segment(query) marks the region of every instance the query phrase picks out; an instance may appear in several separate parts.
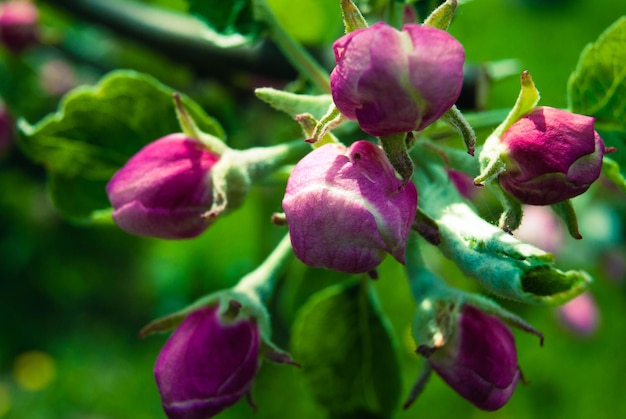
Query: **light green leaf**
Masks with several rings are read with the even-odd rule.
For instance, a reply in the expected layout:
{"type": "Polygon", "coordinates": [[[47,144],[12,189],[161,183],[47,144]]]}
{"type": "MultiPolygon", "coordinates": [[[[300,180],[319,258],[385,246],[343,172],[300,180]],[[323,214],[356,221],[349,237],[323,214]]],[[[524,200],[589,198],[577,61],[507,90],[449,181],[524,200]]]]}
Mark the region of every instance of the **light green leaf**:
{"type": "Polygon", "coordinates": [[[611,158],[621,167],[622,178],[626,173],[626,16],[619,19],[602,34],[596,42],[590,44],[583,50],[576,69],[569,79],[568,88],[569,107],[571,111],[596,118],[596,128],[607,146],[617,148],[617,152],[611,154],[611,158]]]}
{"type": "Polygon", "coordinates": [[[330,417],[345,418],[390,418],[398,403],[401,390],[400,375],[395,343],[390,332],[390,328],[380,312],[374,299],[373,289],[368,282],[348,282],[331,287],[316,294],[301,310],[294,323],[292,339],[292,356],[300,364],[313,394],[318,403],[327,409],[330,417]]]}
{"type": "MultiPolygon", "coordinates": [[[[49,190],[53,201],[62,215],[74,221],[86,222],[109,207],[104,187],[113,174],[133,155],[145,145],[165,135],[181,131],[174,109],[172,97],[173,90],[161,84],[150,76],[132,71],[120,70],[105,76],[96,86],[76,88],[64,97],[57,112],[48,116],[33,126],[22,120],[19,125],[22,133],[20,144],[25,153],[35,162],[43,164],[50,173],[49,190]]],[[[223,139],[225,133],[217,122],[205,114],[199,106],[186,97],[182,99],[201,130],[223,139]]]]}

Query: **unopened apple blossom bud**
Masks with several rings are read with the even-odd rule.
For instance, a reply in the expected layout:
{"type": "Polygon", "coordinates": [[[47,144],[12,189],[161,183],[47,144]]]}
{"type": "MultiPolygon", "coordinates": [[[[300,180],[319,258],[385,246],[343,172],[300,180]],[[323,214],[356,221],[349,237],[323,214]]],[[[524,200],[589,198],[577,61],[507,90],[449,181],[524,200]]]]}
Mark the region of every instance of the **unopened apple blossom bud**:
{"type": "Polygon", "coordinates": [[[35,44],[37,40],[38,11],[35,5],[31,2],[27,0],[13,0],[0,4],[0,41],[5,48],[14,53],[18,53],[25,50],[35,44]]]}
{"type": "Polygon", "coordinates": [[[214,416],[224,409],[234,404],[248,392],[258,370],[259,358],[260,336],[256,321],[249,319],[231,320],[227,314],[220,314],[219,305],[197,309],[189,314],[168,339],[157,358],[154,370],[155,377],[165,412],[170,419],[206,419],[214,416]]]}
{"type": "Polygon", "coordinates": [[[499,409],[509,401],[520,377],[516,348],[512,332],[499,318],[485,313],[470,305],[464,304],[461,309],[456,328],[446,343],[432,352],[427,361],[447,384],[463,397],[481,409],[491,411],[499,409]]]}
{"type": "Polygon", "coordinates": [[[203,215],[213,204],[213,188],[210,174],[211,168],[219,161],[219,156],[206,149],[203,144],[180,133],[165,136],[147,145],[131,158],[113,177],[107,185],[106,190],[114,210],[113,219],[120,228],[134,235],[171,239],[191,238],[200,235],[210,224],[203,215]]]}
{"type": "Polygon", "coordinates": [[[348,148],[339,144],[328,144],[312,151],[297,164],[289,178],[283,203],[294,252],[299,259],[310,267],[321,267],[348,273],[359,273],[370,272],[379,265],[388,252],[404,264],[406,243],[417,209],[417,190],[412,182],[405,183],[397,177],[394,169],[382,149],[374,144],[366,141],[357,141],[348,148]]]}
{"type": "Polygon", "coordinates": [[[594,129],[594,118],[549,107],[536,107],[508,128],[502,135],[500,140],[504,148],[502,156],[506,165],[506,170],[497,177],[502,188],[522,203],[534,205],[552,205],[577,196],[585,192],[600,175],[605,147],[599,135],[594,129]]]}
{"type": "Polygon", "coordinates": [[[344,116],[358,122],[362,130],[373,136],[382,136],[423,129],[438,119],[451,108],[459,96],[462,88],[465,55],[462,45],[446,31],[425,25],[405,24],[401,31],[381,22],[369,27],[356,30],[345,35],[336,41],[333,46],[337,64],[330,76],[332,96],[335,104],[344,116]]]}

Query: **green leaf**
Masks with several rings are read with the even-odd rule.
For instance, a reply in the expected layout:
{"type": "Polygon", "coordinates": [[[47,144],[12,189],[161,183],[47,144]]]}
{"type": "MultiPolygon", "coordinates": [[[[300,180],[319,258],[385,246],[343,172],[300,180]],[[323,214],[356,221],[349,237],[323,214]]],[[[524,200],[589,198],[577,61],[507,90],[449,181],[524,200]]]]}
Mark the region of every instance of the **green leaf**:
{"type": "Polygon", "coordinates": [[[331,417],[350,418],[389,418],[398,404],[401,390],[400,374],[395,343],[390,332],[390,328],[377,307],[372,288],[368,282],[350,282],[334,286],[318,293],[302,308],[294,323],[292,339],[292,354],[295,360],[300,363],[314,397],[319,404],[327,409],[331,417]]]}
{"type": "MultiPolygon", "coordinates": [[[[86,222],[98,216],[110,206],[104,188],[111,176],[133,155],[145,145],[165,135],[181,131],[174,109],[172,97],[173,90],[161,84],[150,76],[132,71],[120,70],[106,76],[95,86],[75,89],[64,97],[57,112],[48,116],[33,126],[22,120],[19,125],[22,133],[20,144],[25,153],[35,162],[43,164],[50,173],[49,190],[54,203],[63,216],[78,222],[86,222]]],[[[224,139],[224,132],[217,122],[205,114],[199,106],[187,98],[183,98],[184,103],[202,130],[224,139]]]]}
{"type": "Polygon", "coordinates": [[[620,165],[622,177],[626,174],[626,64],[626,19],[625,15],[619,19],[602,34],[596,42],[590,44],[583,50],[576,69],[569,79],[568,89],[569,106],[572,112],[588,115],[596,118],[596,128],[607,146],[616,147],[618,152],[611,154],[611,158],[620,165]]]}
{"type": "Polygon", "coordinates": [[[255,40],[262,28],[262,24],[254,19],[252,0],[188,0],[189,6],[189,11],[207,23],[209,27],[213,30],[220,36],[234,39],[239,38],[240,42],[232,42],[233,46],[244,44],[255,40]]]}

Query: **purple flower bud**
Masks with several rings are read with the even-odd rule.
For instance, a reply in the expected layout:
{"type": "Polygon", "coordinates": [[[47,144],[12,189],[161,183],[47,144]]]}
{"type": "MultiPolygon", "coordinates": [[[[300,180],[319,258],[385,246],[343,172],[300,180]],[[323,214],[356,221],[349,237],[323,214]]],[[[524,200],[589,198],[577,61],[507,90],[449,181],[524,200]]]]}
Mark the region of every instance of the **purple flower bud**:
{"type": "Polygon", "coordinates": [[[561,202],[584,193],[600,174],[605,147],[599,135],[594,129],[594,118],[588,117],[549,107],[536,107],[508,128],[502,136],[501,141],[506,149],[503,156],[506,162],[506,171],[499,175],[499,182],[503,189],[523,203],[534,205],[549,205],[561,202]]]}
{"type": "Polygon", "coordinates": [[[432,353],[428,360],[433,369],[458,393],[479,408],[485,410],[497,410],[506,404],[510,398],[520,377],[516,349],[513,335],[509,328],[497,317],[489,315],[470,305],[463,305],[456,330],[446,344],[432,353]]]}
{"type": "Polygon", "coordinates": [[[10,51],[14,53],[18,53],[34,45],[38,37],[37,33],[38,11],[34,4],[29,1],[17,0],[0,4],[0,42],[10,51]]]}
{"type": "Polygon", "coordinates": [[[156,361],[154,372],[156,381],[161,397],[164,410],[169,418],[204,419],[211,417],[237,402],[249,389],[259,367],[259,355],[260,335],[256,322],[249,319],[232,322],[220,315],[218,305],[197,310],[188,315],[166,342],[156,361]]]}
{"type": "Polygon", "coordinates": [[[332,95],[336,106],[347,118],[358,121],[362,130],[373,136],[379,136],[424,129],[451,108],[460,94],[463,81],[463,66],[465,55],[462,45],[445,31],[433,27],[407,23],[401,31],[381,22],[369,27],[350,32],[336,41],[333,46],[337,64],[330,77],[332,95]]]}
{"type": "Polygon", "coordinates": [[[173,239],[191,238],[201,234],[210,223],[202,216],[213,204],[213,194],[210,170],[220,157],[206,149],[201,143],[180,133],[163,137],[147,145],[131,158],[113,177],[107,185],[106,190],[114,210],[113,219],[120,228],[134,235],[173,239]]]}
{"type": "Polygon", "coordinates": [[[294,251],[297,257],[309,266],[326,268],[349,273],[369,272],[379,265],[385,256],[385,252],[392,254],[399,262],[404,263],[406,241],[416,214],[417,202],[417,191],[412,182],[402,186],[403,181],[397,177],[394,169],[381,148],[367,141],[357,141],[348,148],[338,144],[327,144],[311,152],[296,165],[289,179],[283,203],[294,251]]]}

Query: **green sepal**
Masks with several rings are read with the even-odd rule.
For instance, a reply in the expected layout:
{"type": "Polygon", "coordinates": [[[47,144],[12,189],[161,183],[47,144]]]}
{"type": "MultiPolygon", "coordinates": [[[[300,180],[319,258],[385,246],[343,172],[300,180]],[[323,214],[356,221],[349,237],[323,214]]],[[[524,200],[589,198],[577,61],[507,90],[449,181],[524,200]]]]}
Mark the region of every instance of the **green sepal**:
{"type": "Polygon", "coordinates": [[[474,130],[457,107],[454,105],[443,115],[442,119],[446,121],[451,125],[457,129],[463,140],[468,154],[474,156],[476,140],[476,136],[474,130]]]}
{"type": "Polygon", "coordinates": [[[550,206],[555,213],[561,220],[565,225],[568,230],[569,234],[574,238],[579,240],[583,238],[579,231],[577,217],[573,206],[571,200],[568,199],[562,202],[550,206]]]}
{"type": "Polygon", "coordinates": [[[521,89],[517,99],[513,107],[505,119],[494,131],[487,139],[479,156],[479,160],[481,165],[481,174],[473,180],[478,186],[494,179],[507,168],[504,159],[505,150],[501,143],[500,139],[507,129],[535,107],[539,100],[540,96],[528,71],[524,71],[520,78],[521,89]]]}
{"type": "Polygon", "coordinates": [[[365,19],[357,7],[352,0],[341,0],[340,4],[341,8],[345,31],[347,33],[360,29],[368,27],[368,25],[365,19]]]}
{"type": "Polygon", "coordinates": [[[302,366],[302,372],[316,401],[327,410],[329,417],[354,418],[391,418],[398,405],[401,391],[400,369],[397,354],[397,345],[390,330],[390,326],[380,310],[370,280],[365,279],[360,281],[348,281],[328,288],[314,295],[300,310],[292,327],[291,352],[302,366]]]}
{"type": "MultiPolygon", "coordinates": [[[[64,96],[57,112],[49,115],[34,125],[30,125],[23,119],[18,122],[21,135],[19,145],[31,160],[44,165],[49,173],[49,191],[53,202],[62,216],[77,223],[88,223],[98,220],[102,212],[110,208],[104,187],[113,174],[131,157],[144,146],[166,135],[180,131],[172,100],[173,90],[146,74],[128,70],[118,70],[105,75],[96,85],[76,88],[64,96]]],[[[202,130],[220,139],[225,137],[223,129],[195,103],[185,96],[181,96],[183,103],[202,130]]]]}
{"type": "Polygon", "coordinates": [[[379,137],[383,149],[392,165],[405,183],[409,183],[414,170],[413,160],[410,158],[407,141],[407,133],[398,133],[379,137]]]}
{"type": "Polygon", "coordinates": [[[304,114],[296,115],[294,119],[298,122],[301,127],[304,134],[307,142],[310,142],[313,148],[318,148],[326,144],[333,143],[340,144],[339,140],[329,131],[327,132],[320,138],[319,135],[316,141],[312,141],[316,129],[319,125],[319,122],[311,114],[307,113],[302,113],[304,114]]]}
{"type": "Polygon", "coordinates": [[[428,16],[424,22],[424,25],[431,26],[443,30],[447,30],[456,12],[458,5],[458,0],[447,0],[437,8],[428,16]]]}

